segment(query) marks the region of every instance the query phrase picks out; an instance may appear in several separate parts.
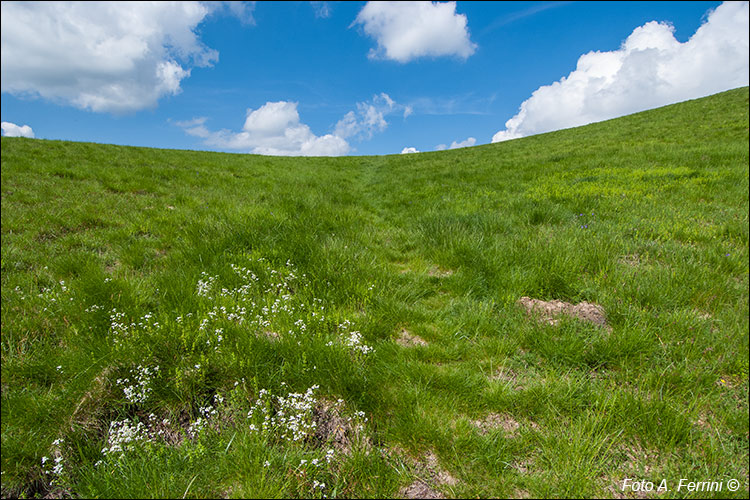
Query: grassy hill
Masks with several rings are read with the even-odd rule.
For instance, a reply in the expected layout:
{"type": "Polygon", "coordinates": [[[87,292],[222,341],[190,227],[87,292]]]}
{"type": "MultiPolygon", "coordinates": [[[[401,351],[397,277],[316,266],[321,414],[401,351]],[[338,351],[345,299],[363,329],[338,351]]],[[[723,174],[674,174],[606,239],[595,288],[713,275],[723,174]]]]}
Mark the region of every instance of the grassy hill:
{"type": "Polygon", "coordinates": [[[385,497],[406,496],[507,497],[638,496],[624,481],[668,481],[663,497],[747,495],[748,479],[748,88],[741,89],[587,126],[502,143],[441,152],[371,157],[291,158],[154,149],[2,137],[2,495],[110,497],[385,497]],[[598,324],[565,315],[548,318],[524,310],[520,299],[597,304],[607,323],[598,324]],[[680,479],[723,482],[721,492],[677,491],[680,479]],[[739,480],[739,492],[729,491],[729,479],[739,480]]]}

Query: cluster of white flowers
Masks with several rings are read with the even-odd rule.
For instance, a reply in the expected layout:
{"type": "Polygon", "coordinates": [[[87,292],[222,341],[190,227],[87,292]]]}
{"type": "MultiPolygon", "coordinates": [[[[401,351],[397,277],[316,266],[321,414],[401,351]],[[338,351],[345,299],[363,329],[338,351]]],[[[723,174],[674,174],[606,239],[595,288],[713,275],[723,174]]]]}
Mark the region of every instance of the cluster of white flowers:
{"type": "Polygon", "coordinates": [[[93,304],[84,310],[86,311],[84,312],[91,313],[95,312],[104,308],[103,307],[96,304],[93,304]]]}
{"type": "Polygon", "coordinates": [[[370,346],[363,343],[361,333],[358,331],[349,332],[348,336],[345,340],[345,344],[353,350],[358,351],[366,355],[375,349],[370,346]]]}
{"type": "Polygon", "coordinates": [[[218,278],[218,276],[210,276],[205,272],[201,272],[202,279],[199,280],[196,287],[196,292],[198,296],[205,297],[209,299],[213,298],[210,294],[216,281],[218,278]]]}
{"type": "Polygon", "coordinates": [[[325,483],[321,482],[319,482],[316,480],[314,480],[313,483],[313,489],[319,489],[322,491],[325,487],[325,483]]]}
{"type": "Polygon", "coordinates": [[[160,422],[155,414],[151,413],[148,417],[149,421],[149,434],[152,435],[154,434],[159,436],[164,439],[168,433],[164,429],[170,426],[170,420],[164,417],[160,422]]]}
{"type": "MultiPolygon", "coordinates": [[[[364,343],[361,332],[355,330],[349,331],[352,326],[351,322],[349,320],[345,320],[337,326],[343,337],[344,345],[349,348],[354,352],[358,352],[366,355],[374,351],[374,348],[364,343]]],[[[334,345],[334,341],[330,341],[325,345],[330,346],[334,345]]]]}
{"type": "Polygon", "coordinates": [[[124,386],[123,391],[127,400],[132,403],[145,403],[150,395],[152,391],[151,383],[154,376],[158,375],[159,370],[159,366],[151,367],[139,365],[136,369],[131,369],[130,372],[135,379],[132,385],[130,378],[121,379],[117,379],[117,385],[124,386]]]}
{"type": "MultiPolygon", "coordinates": [[[[150,312],[145,314],[136,321],[128,322],[125,312],[119,312],[114,307],[110,312],[110,324],[109,333],[111,334],[113,343],[119,345],[130,336],[132,332],[139,330],[157,330],[161,328],[161,324],[154,320],[154,315],[150,312]]],[[[92,305],[85,311],[92,312],[100,308],[99,306],[92,305]]]]}
{"type": "Polygon", "coordinates": [[[191,423],[187,431],[190,438],[194,439],[209,425],[209,421],[217,416],[221,407],[224,402],[225,398],[218,393],[214,395],[213,404],[207,404],[209,405],[199,407],[199,412],[201,416],[191,423]]]}
{"type": "MultiPolygon", "coordinates": [[[[71,302],[75,300],[71,292],[63,280],[58,283],[59,287],[54,285],[49,288],[43,287],[37,296],[43,300],[48,305],[42,309],[44,311],[48,311],[49,307],[58,306],[63,303],[63,300],[66,299],[71,302]]],[[[16,291],[20,293],[20,289],[16,286],[16,291]]],[[[22,296],[22,300],[26,298],[22,296]]]]}
{"type": "Polygon", "coordinates": [[[204,430],[207,424],[207,420],[202,417],[198,417],[195,421],[190,424],[187,432],[190,437],[194,439],[204,430]]]}
{"type": "MultiPolygon", "coordinates": [[[[268,330],[277,320],[283,323],[290,320],[295,326],[287,332],[292,336],[307,333],[310,326],[308,322],[311,319],[321,323],[325,322],[325,307],[321,299],[313,298],[311,303],[306,303],[297,299],[295,291],[305,286],[306,274],[300,278],[293,264],[287,260],[285,267],[279,270],[273,268],[267,260],[262,258],[249,259],[254,270],[232,263],[230,266],[235,275],[240,278],[241,283],[233,288],[218,288],[218,276],[211,276],[203,270],[196,286],[197,295],[214,301],[215,305],[203,315],[198,328],[200,332],[216,328],[216,323],[226,321],[238,324],[248,324],[256,327],[258,331],[268,330]]],[[[208,339],[207,344],[215,349],[217,343],[208,339]]]]}
{"type": "MultiPolygon", "coordinates": [[[[286,396],[272,396],[267,390],[263,389],[259,392],[258,398],[248,413],[247,418],[252,419],[258,413],[262,415],[261,432],[270,435],[277,435],[282,439],[290,441],[299,441],[315,432],[316,424],[313,413],[316,401],[313,392],[320,387],[314,384],[304,393],[290,393],[286,396]]],[[[250,424],[250,431],[259,431],[255,424],[250,424]]]]}
{"type": "Polygon", "coordinates": [[[362,425],[368,421],[368,419],[363,411],[358,411],[354,413],[354,417],[348,417],[346,421],[351,422],[353,419],[358,422],[354,428],[355,430],[360,431],[364,431],[364,425],[362,425]]]}
{"type": "Polygon", "coordinates": [[[64,439],[60,438],[53,441],[52,446],[56,456],[53,460],[54,465],[51,465],[49,457],[43,456],[41,460],[42,468],[46,475],[51,476],[50,480],[50,484],[55,485],[59,483],[64,473],[64,460],[59,446],[64,443],[64,439]]]}
{"type": "Polygon", "coordinates": [[[118,345],[124,337],[126,339],[129,334],[129,328],[126,320],[126,316],[124,312],[118,312],[114,307],[110,312],[110,327],[109,331],[113,336],[113,342],[118,345]]]}
{"type": "Polygon", "coordinates": [[[103,455],[107,456],[115,454],[121,456],[135,447],[136,443],[150,441],[148,429],[145,425],[140,422],[132,422],[127,418],[123,420],[110,422],[107,439],[107,446],[101,450],[103,455]]]}
{"type": "Polygon", "coordinates": [[[20,287],[21,286],[17,286],[14,288],[14,292],[18,295],[21,300],[25,300],[26,298],[26,294],[25,296],[23,292],[20,287]]]}

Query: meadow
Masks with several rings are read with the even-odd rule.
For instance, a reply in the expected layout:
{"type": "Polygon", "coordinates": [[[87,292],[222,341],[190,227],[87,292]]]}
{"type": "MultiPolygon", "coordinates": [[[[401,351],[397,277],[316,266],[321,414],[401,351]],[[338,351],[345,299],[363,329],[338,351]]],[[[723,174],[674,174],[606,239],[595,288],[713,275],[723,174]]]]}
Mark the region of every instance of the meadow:
{"type": "Polygon", "coordinates": [[[748,492],[748,87],[603,122],[491,145],[419,154],[325,158],[289,158],[2,137],[2,497],[644,497],[623,481],[667,481],[668,491],[644,492],[656,498],[746,497],[748,492]],[[522,297],[599,305],[606,318],[605,326],[562,315],[549,322],[518,305],[522,297]],[[677,490],[680,479],[721,483],[722,491],[677,490]]]}

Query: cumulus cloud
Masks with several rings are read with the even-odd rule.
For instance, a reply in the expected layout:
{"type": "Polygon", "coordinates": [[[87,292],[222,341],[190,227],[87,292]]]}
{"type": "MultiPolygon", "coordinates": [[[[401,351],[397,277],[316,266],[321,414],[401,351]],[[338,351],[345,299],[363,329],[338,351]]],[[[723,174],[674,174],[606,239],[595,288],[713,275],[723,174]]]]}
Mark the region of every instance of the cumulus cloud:
{"type": "Polygon", "coordinates": [[[34,138],[35,136],[33,131],[31,127],[27,125],[19,126],[13,123],[9,122],[0,122],[0,127],[4,136],[11,137],[21,137],[34,138]]]}
{"type": "Polygon", "coordinates": [[[233,132],[229,130],[211,131],[205,126],[206,118],[200,118],[174,123],[184,129],[186,133],[201,138],[205,144],[224,149],[248,151],[257,154],[284,156],[339,156],[347,153],[351,147],[344,138],[331,134],[316,137],[307,124],[301,123],[297,108],[298,102],[279,101],[269,102],[257,109],[248,109],[245,122],[240,132],[233,132]]]}
{"type": "Polygon", "coordinates": [[[674,27],[666,23],[651,21],[635,29],[618,50],[607,52],[590,52],[580,57],[575,71],[550,85],[540,87],[521,105],[518,113],[505,123],[506,128],[493,135],[492,143],[539,133],[592,123],[673,103],[701,97],[748,84],[748,28],[748,2],[725,2],[709,13],[706,21],[687,42],[681,43],[674,38],[674,27]]]}
{"type": "MultiPolygon", "coordinates": [[[[97,112],[127,113],[155,106],[160,98],[179,93],[181,81],[190,75],[191,67],[211,66],[218,58],[218,53],[204,45],[194,31],[207,15],[218,8],[195,2],[7,2],[1,3],[1,81],[2,91],[18,95],[37,96],[97,112]]],[[[249,10],[238,5],[229,7],[237,16],[248,15],[249,10]]]]}
{"type": "Polygon", "coordinates": [[[433,2],[403,2],[371,1],[366,4],[359,13],[353,24],[362,24],[365,33],[377,41],[377,49],[372,49],[367,57],[389,59],[404,63],[422,57],[456,56],[465,59],[474,53],[477,46],[470,40],[466,15],[456,13],[456,2],[437,3],[433,2]]]}
{"type": "Polygon", "coordinates": [[[401,152],[400,154],[407,154],[414,153],[418,153],[421,152],[414,147],[404,147],[401,152]]]}
{"type": "Polygon", "coordinates": [[[356,110],[349,111],[336,123],[333,133],[318,136],[313,133],[308,125],[302,123],[297,109],[298,103],[287,101],[267,102],[259,108],[247,110],[245,122],[240,133],[225,129],[217,131],[212,131],[206,127],[207,117],[199,117],[184,121],[175,121],[174,124],[182,128],[188,134],[203,139],[204,144],[219,148],[252,152],[256,154],[294,156],[337,156],[346,154],[352,149],[347,139],[366,140],[371,139],[373,135],[386,129],[388,124],[386,116],[406,109],[406,107],[397,103],[387,93],[379,93],[370,101],[356,103],[356,110]]]}
{"type": "Polygon", "coordinates": [[[448,146],[444,144],[439,144],[434,148],[439,151],[449,149],[454,149],[474,146],[477,140],[473,137],[468,137],[466,140],[458,142],[454,141],[448,146]]]}

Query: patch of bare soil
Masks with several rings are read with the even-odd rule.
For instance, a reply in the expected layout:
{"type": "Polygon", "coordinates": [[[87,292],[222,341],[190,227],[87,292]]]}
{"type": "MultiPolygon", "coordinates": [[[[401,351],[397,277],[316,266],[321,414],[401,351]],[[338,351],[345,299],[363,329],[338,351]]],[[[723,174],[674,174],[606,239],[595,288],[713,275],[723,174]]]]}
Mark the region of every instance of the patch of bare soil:
{"type": "Polygon", "coordinates": [[[409,485],[400,489],[398,493],[398,497],[403,498],[419,498],[440,499],[445,497],[442,492],[438,489],[441,486],[454,486],[458,483],[457,479],[448,472],[440,467],[438,458],[431,449],[423,455],[422,460],[411,460],[413,466],[417,474],[418,478],[409,485]]]}
{"type": "Polygon", "coordinates": [[[628,254],[630,255],[625,255],[620,258],[619,262],[625,265],[632,267],[637,267],[640,263],[640,257],[636,254],[628,254]]]}
{"type": "Polygon", "coordinates": [[[433,479],[440,485],[455,486],[458,482],[451,474],[440,467],[438,458],[431,450],[424,455],[427,468],[433,479]]]}
{"type": "Polygon", "coordinates": [[[371,449],[371,443],[364,433],[362,425],[351,418],[343,416],[343,402],[339,401],[335,402],[324,399],[320,399],[313,411],[314,419],[316,424],[314,441],[323,446],[330,446],[345,454],[349,455],[355,445],[363,446],[367,449],[371,449]]]}
{"type": "Polygon", "coordinates": [[[532,457],[519,461],[513,462],[513,466],[519,473],[523,474],[527,474],[533,465],[534,463],[534,457],[532,457]]]}
{"type": "Polygon", "coordinates": [[[451,276],[453,274],[453,270],[447,269],[443,269],[437,266],[432,266],[427,272],[428,276],[442,278],[451,276]]]}
{"type": "Polygon", "coordinates": [[[656,488],[650,492],[641,490],[634,492],[627,490],[623,491],[623,483],[625,478],[646,477],[660,465],[660,459],[659,455],[656,451],[644,449],[639,443],[631,443],[627,445],[618,446],[612,453],[621,456],[621,462],[618,468],[619,470],[615,477],[609,476],[602,477],[604,487],[612,494],[613,498],[651,498],[660,496],[664,491],[657,491],[656,488]]]}
{"type": "Polygon", "coordinates": [[[269,340],[274,341],[279,339],[280,335],[276,332],[268,330],[262,333],[262,335],[268,338],[269,340]]]}
{"type": "Polygon", "coordinates": [[[606,322],[605,312],[602,306],[586,302],[585,301],[578,304],[573,304],[558,300],[545,301],[524,296],[519,299],[517,303],[521,306],[525,308],[528,314],[537,316],[539,320],[546,322],[552,325],[556,325],[559,321],[557,317],[562,314],[598,325],[610,330],[612,330],[606,322]]]}
{"type": "Polygon", "coordinates": [[[712,318],[711,314],[706,312],[695,309],[694,308],[693,312],[697,317],[703,320],[708,320],[712,318]]]}
{"type": "Polygon", "coordinates": [[[429,345],[422,338],[412,333],[405,329],[402,329],[396,341],[398,344],[404,347],[423,346],[429,345]]]}
{"type": "Polygon", "coordinates": [[[507,414],[491,413],[484,418],[485,419],[472,421],[472,425],[478,428],[480,434],[485,435],[495,429],[501,428],[504,432],[506,437],[511,438],[516,436],[520,425],[517,421],[507,414]]]}
{"type": "Polygon", "coordinates": [[[441,499],[445,498],[443,494],[437,490],[434,489],[424,482],[418,479],[407,486],[400,489],[398,493],[398,498],[415,499],[441,499]]]}

